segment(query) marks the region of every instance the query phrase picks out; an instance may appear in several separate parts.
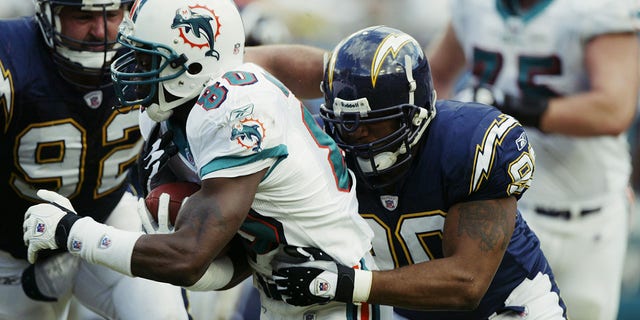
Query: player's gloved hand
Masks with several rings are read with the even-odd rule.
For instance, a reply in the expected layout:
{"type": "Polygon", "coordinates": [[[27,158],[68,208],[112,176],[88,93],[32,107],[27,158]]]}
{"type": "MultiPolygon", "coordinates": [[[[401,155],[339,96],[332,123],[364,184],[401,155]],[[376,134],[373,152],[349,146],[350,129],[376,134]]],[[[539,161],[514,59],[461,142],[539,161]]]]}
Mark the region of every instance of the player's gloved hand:
{"type": "Polygon", "coordinates": [[[495,106],[505,98],[502,92],[494,89],[487,85],[476,85],[464,89],[459,92],[455,95],[453,99],[456,100],[468,102],[475,102],[487,105],[495,106]]]}
{"type": "Polygon", "coordinates": [[[549,98],[527,96],[519,97],[506,94],[504,97],[504,101],[500,104],[494,105],[504,113],[512,116],[525,126],[527,126],[539,128],[541,117],[548,108],[549,102],[549,98]]]}
{"type": "MultiPolygon", "coordinates": [[[[169,211],[170,195],[166,193],[162,193],[159,197],[158,202],[158,212],[157,210],[158,221],[156,221],[147,207],[144,198],[140,198],[138,201],[138,209],[137,211],[142,223],[143,229],[147,234],[165,234],[174,232],[174,227],[170,221],[169,211]]],[[[189,197],[185,197],[182,203],[183,207],[189,197]]]]}
{"type": "Polygon", "coordinates": [[[41,189],[36,194],[48,203],[42,203],[29,207],[25,213],[23,225],[23,239],[25,244],[28,248],[28,261],[33,264],[37,258],[38,252],[44,249],[62,249],[67,250],[67,239],[72,226],[81,217],[76,214],[69,200],[65,197],[55,192],[41,189]]]}
{"type": "Polygon", "coordinates": [[[539,128],[542,115],[546,112],[549,102],[549,98],[528,96],[517,97],[509,94],[505,94],[498,90],[487,85],[481,85],[473,87],[469,90],[464,90],[455,97],[463,101],[472,101],[494,106],[504,113],[516,118],[522,125],[539,128]]]}
{"type": "Polygon", "coordinates": [[[35,264],[32,264],[24,270],[21,279],[22,287],[26,295],[34,300],[41,301],[57,301],[58,298],[69,292],[74,284],[74,279],[77,274],[80,263],[80,258],[63,251],[56,252],[54,251],[48,251],[54,254],[47,256],[41,256],[35,264]]]}
{"type": "Polygon", "coordinates": [[[349,303],[366,301],[368,298],[372,277],[369,271],[356,270],[338,263],[331,257],[323,251],[317,248],[287,246],[273,258],[272,264],[274,271],[273,277],[277,285],[278,291],[284,301],[294,306],[306,306],[317,303],[327,303],[334,300],[349,303]]]}
{"type": "Polygon", "coordinates": [[[139,183],[143,190],[143,198],[150,192],[152,179],[156,176],[161,169],[164,168],[170,158],[174,155],[178,153],[178,148],[172,142],[173,136],[173,132],[169,130],[160,136],[160,124],[156,124],[150,135],[148,140],[145,143],[138,161],[139,183]]]}

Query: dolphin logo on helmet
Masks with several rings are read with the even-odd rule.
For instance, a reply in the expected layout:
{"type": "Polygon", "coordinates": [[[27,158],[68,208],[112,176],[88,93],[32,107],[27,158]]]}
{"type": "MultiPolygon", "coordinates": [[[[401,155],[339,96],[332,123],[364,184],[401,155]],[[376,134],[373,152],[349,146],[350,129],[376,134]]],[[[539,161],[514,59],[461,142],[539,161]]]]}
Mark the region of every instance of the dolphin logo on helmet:
{"type": "MultiPolygon", "coordinates": [[[[212,17],[199,14],[188,8],[176,9],[176,13],[171,26],[172,29],[180,28],[185,30],[185,34],[192,33],[195,37],[200,39],[204,37],[210,49],[204,54],[207,56],[211,56],[219,59],[220,55],[218,51],[215,50],[214,45],[215,41],[214,39],[215,33],[212,24],[212,17]]],[[[189,42],[185,36],[185,41],[189,42]]]]}

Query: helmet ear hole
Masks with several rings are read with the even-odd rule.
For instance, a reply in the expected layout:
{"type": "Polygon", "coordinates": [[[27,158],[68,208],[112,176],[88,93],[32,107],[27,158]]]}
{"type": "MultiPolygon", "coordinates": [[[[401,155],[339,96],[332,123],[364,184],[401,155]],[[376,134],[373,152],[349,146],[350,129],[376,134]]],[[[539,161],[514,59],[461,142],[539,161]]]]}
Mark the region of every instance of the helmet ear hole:
{"type": "Polygon", "coordinates": [[[201,72],[202,72],[203,68],[202,64],[197,62],[189,65],[187,71],[188,73],[193,75],[198,74],[201,72]]]}

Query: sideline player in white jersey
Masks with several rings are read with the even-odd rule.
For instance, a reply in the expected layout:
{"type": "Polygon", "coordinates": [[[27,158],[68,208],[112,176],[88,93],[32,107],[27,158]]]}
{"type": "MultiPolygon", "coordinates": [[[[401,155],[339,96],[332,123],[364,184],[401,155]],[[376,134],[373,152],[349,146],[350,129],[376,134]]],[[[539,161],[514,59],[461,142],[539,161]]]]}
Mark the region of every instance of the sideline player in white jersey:
{"type": "MultiPolygon", "coordinates": [[[[254,64],[243,64],[244,34],[239,13],[231,0],[157,0],[136,2],[121,27],[117,41],[132,50],[114,62],[112,72],[116,92],[123,106],[145,105],[144,115],[170,129],[178,152],[191,165],[202,186],[184,203],[173,232],[167,234],[157,233],[154,227],[146,227],[148,234],[119,230],[78,215],[63,196],[41,189],[37,195],[49,202],[30,207],[25,214],[24,239],[29,248],[29,260],[34,262],[40,250],[62,248],[88,261],[104,265],[122,273],[174,284],[193,290],[219,290],[235,283],[242,260],[249,262],[253,272],[270,281],[255,285],[261,290],[262,319],[378,319],[391,314],[390,308],[367,304],[349,304],[333,303],[304,307],[291,306],[273,296],[270,260],[282,245],[313,246],[320,248],[350,268],[353,277],[342,279],[343,283],[355,280],[354,274],[376,267],[369,253],[373,232],[357,212],[355,183],[336,144],[319,126],[292,92],[262,68],[254,64]],[[247,254],[236,260],[237,250],[223,251],[238,231],[247,254]]],[[[354,296],[367,295],[370,288],[354,282],[354,296]]],[[[148,212],[141,198],[140,209],[144,218],[148,212]]],[[[180,173],[179,178],[190,178],[180,173]]]]}
{"type": "Polygon", "coordinates": [[[518,207],[541,240],[543,250],[551,264],[571,317],[575,319],[615,319],[618,309],[624,258],[627,245],[629,209],[630,205],[626,194],[631,170],[629,152],[625,132],[633,120],[637,100],[638,82],[638,46],[635,26],[638,10],[633,0],[565,0],[561,1],[467,0],[454,0],[451,4],[452,21],[442,42],[433,52],[431,59],[436,88],[441,95],[447,96],[463,68],[471,72],[469,87],[476,87],[472,99],[493,104],[504,112],[513,116],[526,126],[530,142],[536,151],[536,174],[532,186],[519,202],[518,207]]]}

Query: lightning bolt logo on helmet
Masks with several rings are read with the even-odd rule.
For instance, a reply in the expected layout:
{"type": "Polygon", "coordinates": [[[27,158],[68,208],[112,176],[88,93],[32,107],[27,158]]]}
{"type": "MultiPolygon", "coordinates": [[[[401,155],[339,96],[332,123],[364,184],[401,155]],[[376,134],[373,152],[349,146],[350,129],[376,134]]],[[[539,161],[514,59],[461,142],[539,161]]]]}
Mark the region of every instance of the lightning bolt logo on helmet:
{"type": "Polygon", "coordinates": [[[417,41],[407,34],[389,34],[386,38],[382,40],[373,57],[372,62],[371,71],[371,75],[372,87],[375,88],[378,75],[382,69],[386,57],[390,54],[395,58],[398,54],[403,46],[409,43],[413,43],[418,46],[417,41]]]}

